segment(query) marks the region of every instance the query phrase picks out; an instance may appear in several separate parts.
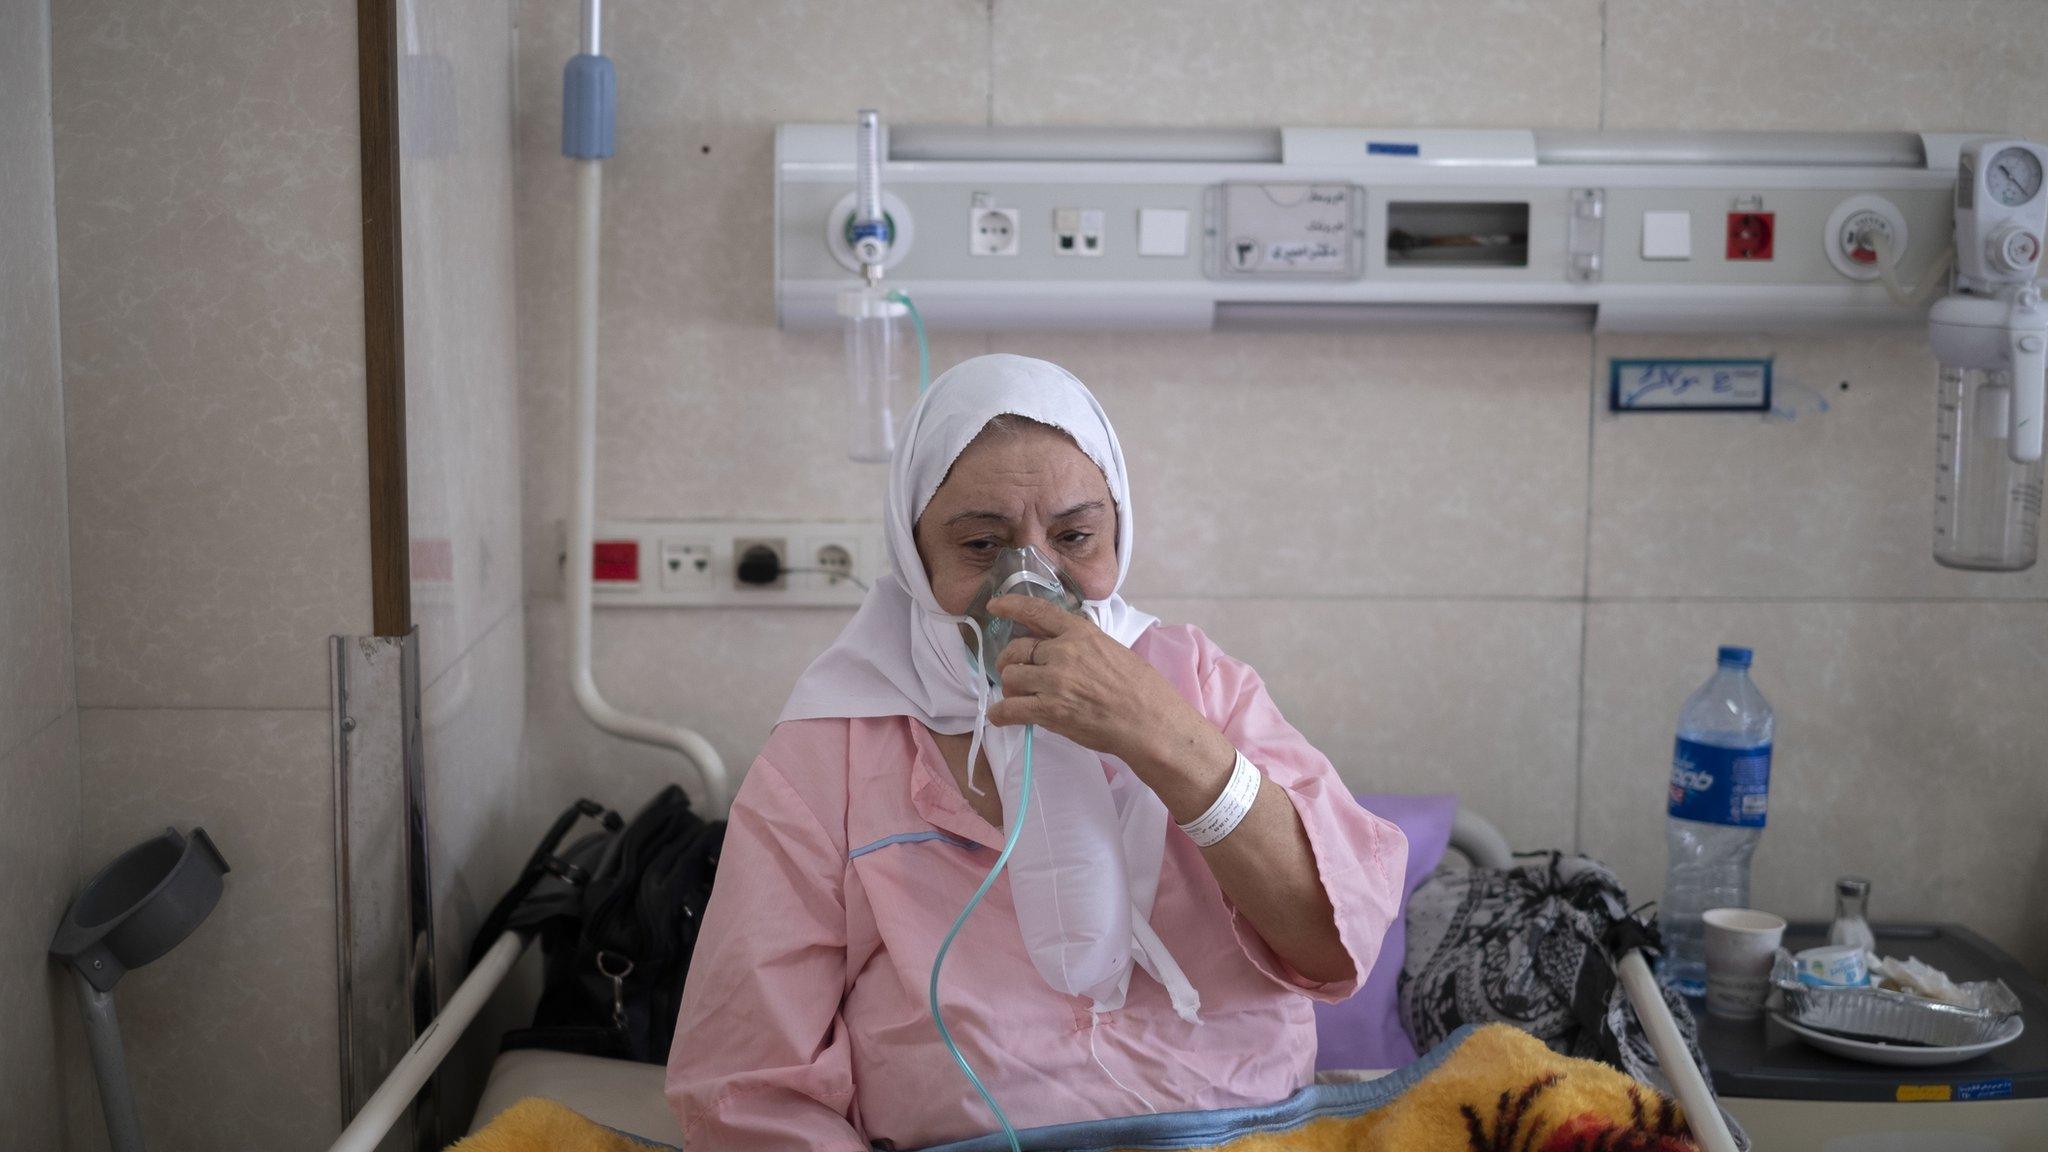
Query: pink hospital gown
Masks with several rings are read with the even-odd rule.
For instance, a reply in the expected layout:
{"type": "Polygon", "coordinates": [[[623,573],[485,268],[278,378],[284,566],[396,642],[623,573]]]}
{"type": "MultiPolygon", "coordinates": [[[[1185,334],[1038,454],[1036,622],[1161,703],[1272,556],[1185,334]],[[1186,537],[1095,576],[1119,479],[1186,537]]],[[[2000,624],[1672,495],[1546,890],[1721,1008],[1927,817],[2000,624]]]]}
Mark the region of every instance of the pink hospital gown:
{"type": "MultiPolygon", "coordinates": [[[[1000,850],[1001,835],[966,804],[927,729],[908,717],[791,721],[776,728],[740,788],[685,992],[665,1086],[689,1152],[801,1149],[864,1152],[874,1143],[909,1150],[984,1133],[997,1125],[940,1040],[927,1009],[927,983],[936,948],[1000,850]]],[[[1007,882],[999,880],[957,938],[943,970],[942,1003],[954,1038],[1017,1128],[1141,1113],[1251,1105],[1283,1099],[1311,1081],[1317,1048],[1311,1001],[1347,998],[1371,968],[1400,897],[1407,844],[1398,829],[1358,806],[1324,757],[1284,720],[1256,673],[1188,625],[1152,627],[1133,646],[1287,794],[1301,817],[1357,979],[1316,985],[1295,974],[1232,909],[1192,841],[1172,827],[1151,922],[1202,997],[1200,1026],[1179,1019],[1158,982],[1135,971],[1124,1007],[1092,1023],[1089,1002],[1053,991],[1037,974],[1021,941],[1007,882]]]]}

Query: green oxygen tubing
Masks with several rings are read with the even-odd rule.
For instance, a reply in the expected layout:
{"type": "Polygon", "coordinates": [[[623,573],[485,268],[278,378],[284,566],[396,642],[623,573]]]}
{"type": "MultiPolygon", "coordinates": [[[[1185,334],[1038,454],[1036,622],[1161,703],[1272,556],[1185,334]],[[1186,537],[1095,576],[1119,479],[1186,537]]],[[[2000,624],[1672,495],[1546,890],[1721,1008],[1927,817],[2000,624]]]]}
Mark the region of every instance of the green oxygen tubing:
{"type": "Polygon", "coordinates": [[[1030,803],[1033,787],[1032,749],[1035,726],[1026,725],[1023,732],[1021,789],[1017,810],[1014,814],[1006,813],[1010,827],[1000,854],[977,889],[956,918],[936,953],[929,985],[929,1007],[940,1036],[956,1062],[993,1113],[1007,1139],[1012,1152],[1021,1152],[1017,1133],[1005,1114],[957,1046],[944,1021],[939,998],[939,984],[942,965],[951,946],[972,912],[976,909],[1008,862],[1018,841],[1030,803]]]}
{"type": "Polygon", "coordinates": [[[919,384],[918,393],[920,397],[927,391],[930,381],[930,371],[929,350],[925,326],[917,307],[907,293],[899,289],[890,291],[889,298],[904,305],[912,322],[917,341],[919,354],[919,384]]]}

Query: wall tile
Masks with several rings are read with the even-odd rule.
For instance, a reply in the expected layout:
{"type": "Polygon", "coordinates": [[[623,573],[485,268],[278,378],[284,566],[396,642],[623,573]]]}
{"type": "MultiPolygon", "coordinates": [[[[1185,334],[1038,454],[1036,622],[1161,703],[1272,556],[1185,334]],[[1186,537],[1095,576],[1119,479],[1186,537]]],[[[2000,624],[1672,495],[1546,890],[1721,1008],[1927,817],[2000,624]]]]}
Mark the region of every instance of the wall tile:
{"type": "Polygon", "coordinates": [[[994,111],[996,123],[1231,125],[1265,127],[1318,124],[1453,127],[1593,127],[1597,124],[1601,38],[1600,5],[1592,0],[1532,4],[1487,0],[1400,0],[1366,5],[1181,3],[1159,0],[1103,6],[1080,0],[995,0],[994,111]]]}
{"type": "MultiPolygon", "coordinates": [[[[643,324],[673,325],[689,317],[755,326],[772,323],[772,162],[774,125],[787,121],[850,121],[860,107],[880,108],[891,123],[981,123],[987,118],[987,4],[966,0],[900,0],[852,7],[718,0],[684,7],[615,6],[607,11],[605,49],[617,66],[620,87],[617,154],[605,163],[607,324],[644,316],[643,324]]],[[[577,46],[576,7],[527,0],[521,22],[521,291],[527,320],[569,321],[573,281],[575,166],[559,154],[560,73],[577,46]]],[[[565,341],[535,330],[521,346],[527,357],[558,349],[526,366],[529,380],[564,378],[572,371],[565,341]]],[[[607,334],[607,353],[632,350],[631,338],[607,334]]],[[[652,387],[674,386],[673,373],[652,387]]],[[[728,368],[746,378],[744,363],[728,368]]]]}
{"type": "MultiPolygon", "coordinates": [[[[859,517],[878,507],[882,468],[847,464],[841,441],[843,357],[838,332],[783,334],[773,327],[771,171],[775,123],[848,119],[861,107],[880,107],[893,122],[982,122],[987,112],[987,5],[966,0],[834,8],[727,0],[683,9],[616,7],[609,13],[605,42],[620,74],[619,153],[606,163],[599,511],[605,517],[741,516],[859,517]]],[[[519,250],[522,377],[525,381],[527,581],[537,595],[553,595],[570,475],[575,169],[559,155],[560,71],[577,44],[573,5],[527,3],[521,11],[519,250]]],[[[979,335],[934,340],[933,361],[938,367],[983,350],[979,335]]]]}
{"type": "Polygon", "coordinates": [[[1579,595],[1583,589],[1587,361],[1585,337],[1553,333],[1459,332],[1457,369],[1447,369],[1443,332],[1403,334],[1269,333],[994,336],[994,349],[1043,356],[1069,368],[1096,391],[1119,431],[1132,475],[1139,537],[1129,586],[1150,596],[1579,595]]]}
{"type": "MultiPolygon", "coordinates": [[[[1355,789],[1383,791],[1460,791],[1518,844],[1549,847],[1572,840],[1580,606],[1569,603],[1470,601],[1314,601],[1149,599],[1139,604],[1165,619],[1195,622],[1235,655],[1257,666],[1288,718],[1333,759],[1355,789]]],[[[736,781],[757,753],[798,675],[844,626],[845,613],[823,610],[613,611],[600,612],[594,638],[599,682],[618,706],[691,724],[715,742],[736,781]]],[[[534,785],[550,798],[537,806],[536,819],[582,794],[615,806],[638,804],[671,780],[695,791],[694,774],[672,754],[642,750],[600,735],[577,714],[561,671],[563,632],[555,606],[535,605],[528,616],[534,785]]]]}
{"type": "Polygon", "coordinates": [[[1582,609],[1578,603],[1472,600],[1343,601],[1149,599],[1140,605],[1166,620],[1196,623],[1228,652],[1257,668],[1286,717],[1329,757],[1354,791],[1457,792],[1467,806],[1494,822],[1518,849],[1569,846],[1574,834],[1579,649],[1582,609]]]}
{"type": "MultiPolygon", "coordinates": [[[[511,884],[542,828],[525,817],[524,743],[525,671],[522,560],[521,392],[517,366],[514,194],[516,62],[512,37],[515,0],[460,0],[403,11],[400,103],[406,311],[408,453],[413,615],[419,633],[425,760],[439,988],[444,1000],[464,977],[472,938],[490,907],[511,884]]],[[[437,1099],[445,1137],[464,1130],[506,1026],[531,1019],[532,997],[499,996],[440,1067],[437,1099]]]]}
{"type": "Polygon", "coordinates": [[[1662,835],[1673,726],[1682,700],[1710,675],[1715,645],[1740,642],[1757,647],[1755,678],[1777,715],[1770,821],[1755,861],[1753,902],[1794,917],[1825,918],[1832,915],[1832,880],[1840,874],[1866,874],[1873,882],[1872,912],[1879,918],[1957,920],[1991,937],[2038,971],[2048,970],[2048,930],[2027,895],[2048,881],[2048,779],[2038,770],[2045,730],[2037,697],[2048,662],[2048,606],[2030,603],[1595,603],[1590,610],[1587,646],[1585,764],[1581,794],[1585,849],[1615,864],[1634,899],[1652,899],[1660,893],[1666,856],[1662,835]]]}
{"type": "Polygon", "coordinates": [[[367,631],[369,610],[363,414],[359,192],[354,7],[339,0],[283,5],[250,2],[149,6],[95,0],[56,6],[52,35],[62,332],[66,376],[79,697],[91,705],[324,706],[326,634],[367,631]]]}
{"type": "Polygon", "coordinates": [[[0,1141],[26,1148],[63,1149],[82,1131],[89,1093],[71,981],[45,951],[79,880],[80,813],[69,594],[64,413],[57,315],[58,294],[51,129],[48,6],[40,0],[0,0],[0,524],[0,870],[8,880],[0,901],[0,1084],[0,1141]]]}
{"type": "Polygon", "coordinates": [[[0,553],[0,755],[9,752],[48,726],[70,707],[72,696],[66,529],[63,401],[57,339],[57,297],[46,7],[32,0],[0,2],[0,206],[0,269],[0,376],[0,553]]]}
{"type": "Polygon", "coordinates": [[[1611,0],[1607,5],[1605,124],[1608,129],[1953,130],[2015,131],[2039,136],[2048,126],[2037,87],[2038,61],[2048,53],[2048,31],[2035,0],[1611,0]]]}
{"type": "Polygon", "coordinates": [[[1933,561],[1936,364],[1918,332],[1804,339],[1603,337],[1597,343],[1592,500],[1591,586],[1594,596],[1943,597],[2039,598],[2048,592],[2048,569],[2019,574],[1968,574],[1943,568],[1933,561]],[[1607,411],[1605,367],[1613,356],[1724,356],[1776,356],[1774,415],[1615,415],[1607,411]]]}
{"type": "MultiPolygon", "coordinates": [[[[485,915],[512,883],[550,818],[529,811],[525,748],[525,673],[524,612],[515,609],[506,615],[423,691],[422,709],[439,986],[445,1000],[466,974],[469,949],[485,915]]],[[[497,1049],[497,1030],[510,1020],[482,1021],[442,1066],[440,1091],[445,1137],[465,1126],[497,1049]]],[[[522,1006],[530,1022],[531,1002],[522,1006]]]]}
{"type": "MultiPolygon", "coordinates": [[[[688,725],[708,738],[723,757],[734,789],[767,738],[799,674],[833,641],[852,614],[841,609],[752,610],[748,609],[648,610],[600,610],[593,634],[594,675],[602,691],[619,708],[688,725]]],[[[681,783],[697,801],[702,795],[694,769],[675,753],[641,747],[603,734],[585,720],[569,692],[566,673],[566,630],[559,602],[536,602],[528,607],[529,756],[533,764],[536,819],[548,819],[580,795],[629,811],[669,783],[681,783]]]]}
{"type": "Polygon", "coordinates": [[[88,708],[79,717],[86,867],[89,872],[166,826],[204,826],[231,866],[222,900],[207,921],[175,951],[124,980],[119,993],[128,1061],[142,1121],[154,1145],[169,1148],[321,1149],[340,1131],[330,721],[324,711],[118,710],[88,708]]]}
{"type": "Polygon", "coordinates": [[[70,974],[49,958],[47,948],[80,882],[80,820],[75,717],[67,711],[0,757],[0,778],[7,801],[0,804],[0,865],[8,879],[9,897],[0,909],[0,1020],[6,1039],[0,1046],[0,1076],[10,1088],[0,1095],[0,1132],[6,1132],[11,1147],[54,1150],[65,1146],[67,1103],[76,1106],[86,1072],[62,1038],[78,1013],[70,974]]]}
{"type": "MultiPolygon", "coordinates": [[[[619,340],[599,392],[598,517],[666,519],[702,518],[879,519],[886,466],[848,461],[843,417],[844,359],[839,332],[790,333],[695,329],[677,323],[637,341],[619,340]]],[[[535,596],[559,597],[562,529],[572,491],[571,395],[568,385],[531,378],[524,415],[530,438],[526,455],[527,583],[535,596]]],[[[980,335],[938,336],[931,345],[934,371],[984,350],[980,335]]]]}
{"type": "Polygon", "coordinates": [[[401,91],[409,515],[413,557],[413,604],[425,680],[436,679],[521,601],[520,423],[515,345],[512,0],[463,0],[418,8],[404,68],[421,79],[401,91]]]}

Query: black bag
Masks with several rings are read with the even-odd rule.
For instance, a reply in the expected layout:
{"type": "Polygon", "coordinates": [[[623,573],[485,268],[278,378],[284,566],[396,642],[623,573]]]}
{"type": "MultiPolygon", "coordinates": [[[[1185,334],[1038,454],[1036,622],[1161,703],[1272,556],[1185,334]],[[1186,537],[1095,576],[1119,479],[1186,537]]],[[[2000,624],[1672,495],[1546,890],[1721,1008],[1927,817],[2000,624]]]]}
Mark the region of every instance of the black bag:
{"type": "Polygon", "coordinates": [[[502,1048],[542,1048],[651,1063],[664,1063],[669,1055],[687,969],[713,882],[726,824],[698,817],[681,789],[671,784],[628,822],[588,800],[578,801],[555,822],[516,883],[486,919],[472,950],[472,966],[504,929],[539,935],[544,958],[543,988],[532,1027],[507,1033],[502,1048]],[[603,827],[558,853],[554,851],[579,816],[600,816],[603,827]]]}
{"type": "MultiPolygon", "coordinates": [[[[1402,1021],[1417,1049],[1427,1051],[1461,1025],[1505,1021],[1535,1035],[1559,1054],[1601,1060],[1658,1087],[1655,1055],[1619,981],[1616,966],[1622,954],[1638,947],[1654,952],[1659,944],[1655,925],[1632,913],[1615,875],[1603,865],[1588,858],[1553,852],[1520,855],[1514,868],[1438,872],[1411,895],[1406,916],[1406,953],[1397,988],[1402,1021]]],[[[1692,1013],[1678,994],[1663,988],[1663,997],[1696,1063],[1705,1070],[1692,1013]]]]}

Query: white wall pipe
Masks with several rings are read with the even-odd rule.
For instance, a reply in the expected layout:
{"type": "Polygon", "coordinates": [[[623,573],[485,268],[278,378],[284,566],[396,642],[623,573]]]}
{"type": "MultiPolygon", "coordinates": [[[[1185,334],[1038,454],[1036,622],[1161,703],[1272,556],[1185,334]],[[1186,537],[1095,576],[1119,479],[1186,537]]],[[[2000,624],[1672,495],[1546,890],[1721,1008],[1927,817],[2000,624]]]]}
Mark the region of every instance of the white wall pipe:
{"type": "Polygon", "coordinates": [[[508,974],[525,949],[527,941],[513,931],[501,935],[451,997],[437,1017],[416,1040],[332,1145],[329,1152],[375,1152],[429,1079],[508,974]]]}
{"type": "Polygon", "coordinates": [[[695,764],[705,789],[707,806],[721,816],[729,804],[728,775],[722,760],[710,742],[690,728],[623,712],[605,699],[592,675],[592,553],[595,509],[598,366],[598,343],[602,160],[577,160],[578,247],[576,293],[576,362],[574,431],[576,458],[575,492],[569,514],[565,597],[570,633],[570,682],[576,701],[587,718],[601,730],[624,739],[676,751],[695,764]]]}

